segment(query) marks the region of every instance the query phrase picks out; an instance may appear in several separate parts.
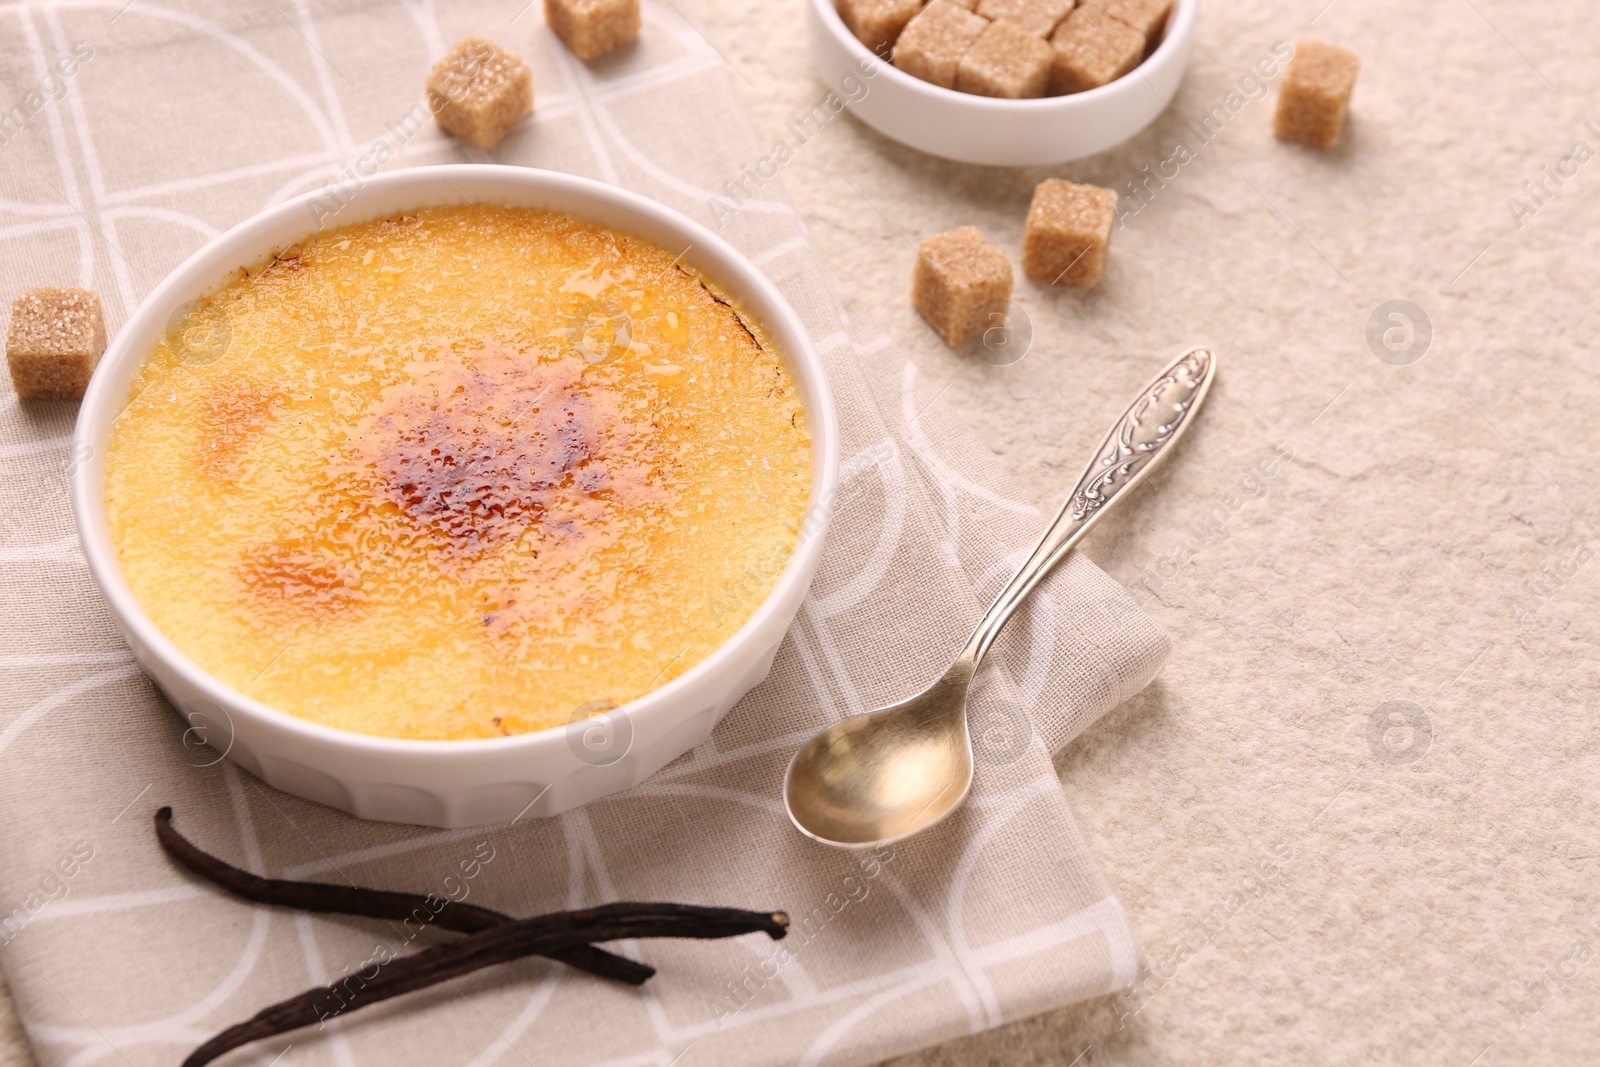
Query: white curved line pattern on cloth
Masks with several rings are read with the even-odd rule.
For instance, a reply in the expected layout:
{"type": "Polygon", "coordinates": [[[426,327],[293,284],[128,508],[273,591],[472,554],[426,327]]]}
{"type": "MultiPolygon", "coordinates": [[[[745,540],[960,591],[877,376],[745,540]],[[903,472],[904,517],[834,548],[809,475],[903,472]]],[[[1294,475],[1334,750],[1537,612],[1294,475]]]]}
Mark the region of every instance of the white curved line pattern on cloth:
{"type": "MultiPolygon", "coordinates": [[[[1031,709],[1038,700],[1048,682],[1054,659],[1053,652],[1057,644],[1056,613],[1053,601],[1048,596],[1031,596],[1025,609],[1029,632],[1028,657],[1021,676],[1013,680],[1023,707],[1031,709]]],[[[1031,548],[1019,548],[993,564],[977,576],[976,587],[980,590],[999,587],[999,583],[1009,578],[1031,554],[1031,548]]],[[[1011,636],[1007,643],[1007,649],[1014,648],[1016,628],[1014,624],[1007,629],[1011,636]]]]}
{"type": "MultiPolygon", "coordinates": [[[[528,1059],[515,1044],[538,1020],[548,1008],[564,979],[566,968],[552,965],[535,988],[524,1000],[516,1016],[507,1024],[498,1029],[497,1039],[486,1046],[469,1061],[468,1067],[488,1067],[497,1062],[509,1051],[517,1053],[523,1060],[528,1059]]],[[[573,825],[563,819],[559,820],[567,863],[567,890],[564,907],[570,909],[582,906],[584,899],[584,884],[587,867],[583,844],[573,825]]]]}
{"type": "Polygon", "coordinates": [[[343,110],[333,83],[331,65],[321,45],[315,20],[311,18],[307,0],[294,0],[294,7],[300,25],[296,28],[311,49],[307,58],[314,68],[324,100],[324,106],[342,150],[349,152],[354,145],[343,110]]]}
{"type": "Polygon", "coordinates": [[[755,265],[763,267],[787,254],[809,248],[810,242],[806,236],[800,235],[780,242],[749,258],[755,265]]]}
{"type": "MultiPolygon", "coordinates": [[[[672,84],[704,71],[718,69],[721,65],[721,58],[702,49],[701,54],[691,54],[639,72],[596,82],[591,75],[584,95],[590,100],[598,101],[620,100],[646,90],[672,84]]],[[[557,102],[575,106],[576,93],[566,92],[551,97],[557,102]]]]}
{"type": "MultiPolygon", "coordinates": [[[[305,967],[307,985],[312,987],[329,985],[332,980],[318,944],[315,927],[309,915],[302,913],[296,913],[290,916],[305,967]]],[[[355,1059],[344,1029],[344,1019],[340,1017],[328,1021],[322,1027],[336,1063],[341,1067],[355,1067],[355,1059]]]]}
{"type": "Polygon", "coordinates": [[[160,907],[175,903],[214,897],[217,891],[197,885],[185,885],[157,889],[139,890],[93,897],[69,898],[55,902],[38,913],[30,922],[30,926],[60,919],[75,918],[88,915],[133,911],[143,908],[160,907]]]}
{"type": "Polygon", "coordinates": [[[802,730],[723,751],[711,751],[711,746],[702,746],[657,772],[650,780],[654,782],[668,782],[693,774],[697,774],[733,763],[760,757],[775,752],[793,752],[808,740],[813,731],[802,730]]]}
{"type": "Polygon", "coordinates": [[[0,458],[8,458],[33,454],[46,451],[65,450],[72,444],[72,436],[66,435],[31,441],[16,442],[0,445],[0,458]]]}
{"type": "Polygon", "coordinates": [[[24,215],[65,219],[76,218],[75,214],[67,205],[57,204],[45,204],[0,197],[0,211],[24,215]]]}
{"type": "Polygon", "coordinates": [[[827,634],[825,625],[814,618],[809,608],[803,604],[799,616],[800,626],[793,629],[790,635],[799,643],[809,628],[812,639],[807,640],[803,653],[808,662],[808,670],[815,671],[821,680],[819,687],[823,692],[838,691],[844,705],[844,715],[854,715],[870,710],[862,700],[839,650],[827,634]]]}
{"type": "Polygon", "coordinates": [[[18,669],[30,667],[82,666],[116,663],[126,663],[132,660],[132,652],[125,649],[118,651],[71,653],[44,653],[9,656],[0,656],[0,670],[18,669]]]}
{"type": "Polygon", "coordinates": [[[75,534],[49,542],[31,545],[0,546],[0,563],[58,563],[71,566],[87,566],[87,562],[82,553],[80,543],[75,534]]]}
{"type": "Polygon", "coordinates": [[[417,26],[419,36],[429,57],[436,57],[444,53],[446,47],[438,25],[433,0],[397,0],[417,26]]]}
{"type": "MultiPolygon", "coordinates": [[[[870,993],[896,989],[911,985],[918,989],[927,989],[948,981],[948,975],[931,972],[924,960],[864,979],[847,980],[835,986],[822,988],[808,1000],[793,999],[768,1005],[748,1006],[725,1020],[721,1029],[746,1029],[800,1013],[808,1013],[830,1008],[842,1003],[854,1003],[870,993]]],[[[663,1048],[690,1043],[718,1032],[719,1026],[714,1022],[709,1021],[694,1026],[673,1028],[662,1041],[663,1048]]]]}
{"type": "MultiPolygon", "coordinates": [[[[805,1002],[817,996],[820,988],[806,969],[802,957],[796,952],[792,952],[777,970],[776,980],[782,983],[792,999],[798,1002],[805,1002]]],[[[736,947],[745,949],[750,956],[759,962],[770,958],[779,950],[771,940],[763,938],[738,938],[731,941],[736,947]]]]}
{"type": "Polygon", "coordinates": [[[498,1062],[509,1052],[526,1059],[526,1055],[514,1043],[535,1024],[552,1002],[565,973],[565,967],[553,965],[547,971],[524,1002],[523,1007],[510,1023],[500,1029],[496,1040],[482,1050],[467,1063],[465,1067],[487,1067],[498,1062]]]}
{"type": "MultiPolygon", "coordinates": [[[[582,807],[560,816],[564,825],[569,828],[581,847],[585,874],[593,879],[602,898],[608,900],[618,900],[618,893],[588,811],[582,807]]],[[[648,983],[637,990],[646,1015],[654,1030],[659,1044],[664,1045],[671,1043],[671,1026],[666,1017],[655,988],[648,983]]],[[[619,949],[633,958],[648,962],[651,953],[638,939],[625,939],[615,943],[619,949]]]]}
{"type": "MultiPolygon", "coordinates": [[[[876,544],[854,576],[829,593],[809,595],[801,608],[801,618],[815,634],[815,643],[808,643],[802,653],[810,671],[819,660],[826,665],[826,673],[843,697],[847,714],[858,714],[867,710],[851,679],[838,647],[829,632],[828,620],[862,604],[882,582],[897,551],[904,526],[906,498],[904,472],[893,439],[885,437],[873,446],[855,454],[841,470],[838,493],[843,494],[851,483],[872,471],[877,472],[884,496],[883,516],[876,544]],[[888,456],[879,458],[874,450],[887,444],[888,456]]],[[[825,692],[828,688],[819,676],[819,690],[825,692]]],[[[801,636],[798,628],[794,633],[797,643],[801,636]]]]}
{"type": "Polygon", "coordinates": [[[1108,897],[1068,917],[1021,935],[988,945],[973,951],[974,960],[983,968],[1005,963],[1059,947],[1096,934],[1104,939],[1112,961],[1112,973],[1108,984],[1099,992],[1105,994],[1115,993],[1132,985],[1139,977],[1139,951],[1133,939],[1125,911],[1114,897],[1108,897]]]}
{"type": "MultiPolygon", "coordinates": [[[[201,1021],[216,1012],[253,974],[265,948],[267,930],[274,917],[272,908],[250,904],[251,926],[249,935],[234,966],[197,1001],[168,1015],[139,1024],[111,1027],[67,1027],[22,1018],[32,1041],[90,1046],[84,1052],[107,1042],[117,1050],[148,1045],[192,1044],[199,1029],[201,1021]]],[[[246,861],[253,869],[262,870],[261,855],[244,793],[239,781],[240,772],[226,763],[221,768],[246,861]]],[[[218,894],[223,906],[240,906],[218,894]]]]}
{"type": "Polygon", "coordinates": [[[120,17],[135,18],[148,17],[171,22],[216,40],[244,58],[281,87],[293,102],[300,107],[317,131],[327,151],[337,153],[341,146],[328,121],[314,100],[279,66],[251,45],[208,20],[140,0],[132,5],[120,0],[57,0],[54,6],[61,9],[92,9],[120,13],[120,17]]]}
{"type": "Polygon", "coordinates": [[[594,107],[588,97],[587,71],[583,69],[577,61],[563,51],[557,49],[555,56],[564,78],[577,95],[577,114],[597,162],[601,178],[611,184],[621,184],[607,141],[600,136],[596,123],[598,109],[594,107]]]}
{"type": "Polygon", "coordinates": [[[120,208],[109,208],[102,213],[102,217],[113,223],[122,219],[131,219],[169,222],[192,231],[207,240],[220,235],[221,231],[207,223],[188,214],[164,208],[143,206],[132,206],[120,208]]]}
{"type": "Polygon", "coordinates": [[[967,842],[953,872],[947,902],[946,924],[950,932],[954,953],[966,970],[973,975],[989,1015],[990,1025],[999,1025],[1000,1009],[997,996],[967,942],[965,932],[965,912],[967,884],[986,847],[1005,826],[1032,801],[1059,789],[1059,784],[1041,775],[1018,791],[1004,808],[985,810],[980,826],[967,842]]]}
{"type": "MultiPolygon", "coordinates": [[[[98,207],[104,202],[106,186],[82,101],[78,94],[67,93],[66,100],[78,138],[79,147],[91,194],[91,206],[98,214],[103,231],[102,236],[113,255],[110,262],[123,296],[125,308],[131,309],[134,304],[132,283],[125,254],[113,220],[98,207]]],[[[61,28],[58,12],[48,7],[42,10],[57,55],[70,51],[71,46],[61,28]]],[[[29,26],[30,46],[37,43],[29,26]]],[[[44,64],[44,56],[36,52],[39,64],[44,64]]]]}
{"type": "Polygon", "coordinates": [[[641,796],[686,797],[698,799],[715,800],[757,808],[776,815],[785,815],[785,809],[781,800],[752,793],[717,787],[678,783],[648,781],[632,790],[633,794],[641,796]]]}
{"type": "Polygon", "coordinates": [[[81,228],[83,221],[74,215],[60,215],[47,217],[35,222],[0,228],[0,238],[14,238],[81,228]]]}
{"type": "MultiPolygon", "coordinates": [[[[637,148],[615,123],[605,109],[592,99],[589,93],[592,76],[587,68],[577,63],[564,53],[559,53],[564,72],[573,78],[583,100],[582,110],[587,119],[591,119],[605,134],[605,140],[601,140],[596,132],[591,148],[603,155],[602,172],[607,181],[616,182],[614,165],[610,158],[608,146],[614,145],[636,166],[653,180],[676,193],[701,203],[720,195],[685,180],[661,167],[637,148]]],[[[747,200],[741,209],[790,216],[795,214],[793,207],[786,203],[767,200],[747,200]]]]}
{"type": "Polygon", "coordinates": [[[108,192],[104,203],[111,205],[131,203],[179,193],[194,192],[250,178],[258,177],[315,165],[331,166],[338,158],[334,153],[320,152],[289,157],[231,168],[217,172],[135,186],[116,192],[108,192]]]}
{"type": "MultiPolygon", "coordinates": [[[[342,153],[303,157],[297,162],[307,165],[274,190],[261,206],[269,207],[338,179],[372,146],[362,143],[342,153]]],[[[588,88],[588,99],[602,101],[639,92],[715,68],[721,61],[714,57],[685,57],[648,70],[588,88]]],[[[465,156],[474,161],[495,161],[491,155],[444,135],[430,122],[417,132],[415,140],[398,147],[397,157],[415,164],[418,157],[442,156],[447,163],[465,156]]],[[[532,127],[547,125],[570,116],[578,116],[584,105],[583,95],[575,88],[569,91],[539,93],[537,109],[525,122],[532,127]]],[[[212,182],[213,175],[191,181],[145,187],[138,192],[143,195],[201,187],[212,182]]],[[[245,168],[231,178],[284,168],[264,163],[260,168],[245,168]]],[[[405,114],[427,105],[425,99],[419,96],[405,114]]]]}
{"type": "Polygon", "coordinates": [[[424,831],[413,838],[341,853],[331,856],[321,856],[316,860],[286,868],[283,877],[294,879],[306,879],[348,866],[369,864],[377,860],[405,855],[438,845],[448,844],[482,836],[482,828],[471,828],[445,831],[424,831]]]}
{"type": "Polygon", "coordinates": [[[952,933],[947,933],[904,886],[891,870],[886,869],[880,876],[912,921],[933,953],[936,964],[932,969],[942,976],[966,1011],[970,1032],[976,1033],[983,1029],[985,1020],[989,1026],[998,1024],[998,1011],[990,1011],[982,996],[981,985],[965,967],[951,943],[952,933]]]}
{"type": "MultiPolygon", "coordinates": [[[[84,213],[75,175],[66,144],[56,100],[51,99],[44,112],[54,158],[60,174],[62,196],[78,218],[79,225],[75,227],[79,241],[79,266],[80,288],[93,288],[94,256],[93,238],[89,231],[93,224],[89,216],[84,213]]],[[[41,83],[49,68],[42,46],[31,20],[32,11],[19,5],[16,9],[19,26],[25,37],[36,75],[41,83]]],[[[125,284],[123,276],[118,274],[119,284],[123,284],[124,307],[131,307],[131,287],[125,284]]]]}
{"type": "Polygon", "coordinates": [[[979,498],[1005,511],[1032,516],[1039,515],[1037,508],[1024,502],[1013,500],[975,482],[953,470],[939,456],[937,450],[922,430],[916,398],[917,371],[915,365],[908,361],[904,365],[902,380],[901,409],[907,440],[913,450],[942,482],[979,498]]]}
{"type": "Polygon", "coordinates": [[[888,989],[861,994],[862,1004],[848,1012],[824,1031],[798,1061],[798,1067],[818,1067],[846,1035],[863,1022],[876,1017],[887,1026],[893,1026],[881,1016],[882,1006],[928,988],[942,979],[919,972],[916,977],[888,989]]]}
{"type": "MultiPolygon", "coordinates": [[[[1125,915],[1116,900],[1108,897],[1095,905],[1049,926],[984,948],[974,953],[974,962],[983,967],[1011,962],[1097,934],[1104,938],[1115,966],[1111,982],[1102,992],[1109,993],[1129,986],[1138,976],[1137,951],[1128,935],[1125,915]]],[[[883,1005],[932,987],[942,979],[918,967],[906,969],[907,978],[885,988],[864,991],[856,988],[838,991],[826,1000],[836,1001],[848,996],[858,997],[863,1003],[837,1020],[819,1037],[798,1063],[805,1065],[818,1065],[852,1029],[878,1015],[883,1005]]]]}
{"type": "Polygon", "coordinates": [[[826,711],[831,721],[864,710],[859,696],[847,676],[834,678],[833,682],[838,685],[839,701],[833,701],[834,690],[813,646],[814,642],[807,631],[815,630],[803,605],[798,624],[791,628],[788,638],[812,687],[816,705],[826,711]]]}
{"type": "Polygon", "coordinates": [[[837,494],[842,497],[848,493],[855,480],[876,473],[883,492],[884,512],[878,538],[856,573],[824,594],[813,593],[806,602],[806,611],[821,629],[829,619],[857,607],[880,585],[887,574],[902,536],[906,509],[905,473],[899,452],[892,438],[886,438],[857,453],[841,466],[837,494]],[[877,454],[880,449],[888,453],[881,457],[877,454]]]}
{"type": "MultiPolygon", "coordinates": [[[[467,1067],[489,1067],[500,1060],[506,1051],[513,1051],[526,1060],[515,1044],[538,1020],[548,1008],[564,978],[565,967],[552,966],[536,987],[525,999],[517,1015],[506,1025],[499,1029],[499,1039],[485,1047],[468,1063],[467,1067]]],[[[567,892],[564,908],[572,909],[582,906],[584,898],[584,873],[586,868],[582,844],[567,822],[563,818],[560,822],[567,861],[567,892]]]]}
{"type": "Polygon", "coordinates": [[[231,997],[255,969],[267,940],[267,931],[273,917],[267,908],[255,906],[252,910],[250,931],[239,957],[231,968],[205,997],[166,1017],[139,1024],[118,1027],[64,1026],[27,1018],[22,1019],[31,1040],[53,1044],[97,1046],[107,1042],[119,1050],[148,1045],[188,1044],[196,1035],[209,1036],[209,1023],[201,1023],[231,997]]]}
{"type": "Polygon", "coordinates": [[[130,664],[93,674],[70,684],[43,698],[13,718],[0,733],[0,756],[15,739],[41,718],[77,697],[96,688],[139,674],[137,665],[130,664]]]}

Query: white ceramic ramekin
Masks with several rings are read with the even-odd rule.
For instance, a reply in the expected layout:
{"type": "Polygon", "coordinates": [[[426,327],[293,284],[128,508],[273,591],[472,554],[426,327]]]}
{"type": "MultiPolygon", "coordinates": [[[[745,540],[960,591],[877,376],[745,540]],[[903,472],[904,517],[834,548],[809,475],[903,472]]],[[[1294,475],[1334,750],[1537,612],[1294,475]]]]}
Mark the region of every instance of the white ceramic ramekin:
{"type": "Polygon", "coordinates": [[[938,87],[876,59],[845,26],[831,0],[805,0],[811,49],[821,78],[862,120],[886,136],[924,152],[962,162],[1014,166],[1061,163],[1104,151],[1142,131],[1170,104],[1187,66],[1201,0],[1176,0],[1160,45],[1135,71],[1103,87],[1064,96],[1019,100],[989,98],[938,87]]]}
{"type": "Polygon", "coordinates": [[[374,820],[457,827],[552,815],[630,787],[705,739],[725,713],[767,673],[819,562],[838,466],[838,432],[834,405],[819,357],[793,310],[772,284],[734,248],[702,226],[644,197],[584,178],[511,166],[460,165],[410,169],[374,177],[332,199],[325,193],[309,194],[257,215],[212,241],[180,265],[146,298],[106,350],[80,409],[74,442],[91,457],[74,469],[72,493],[80,536],[90,568],[137,660],[208,744],[276,788],[374,820]],[[177,307],[220,284],[225,275],[318,230],[419,207],[469,201],[561,210],[640,235],[673,250],[690,247],[683,260],[723,287],[761,320],[780,347],[801,393],[813,438],[813,477],[804,534],[768,596],[741,630],[707,659],[601,721],[495,739],[454,741],[400,740],[337,730],[271,708],[224,685],[201,669],[160,633],[134,598],[117,566],[104,512],[104,457],[112,423],[127,402],[131,380],[177,307]]]}

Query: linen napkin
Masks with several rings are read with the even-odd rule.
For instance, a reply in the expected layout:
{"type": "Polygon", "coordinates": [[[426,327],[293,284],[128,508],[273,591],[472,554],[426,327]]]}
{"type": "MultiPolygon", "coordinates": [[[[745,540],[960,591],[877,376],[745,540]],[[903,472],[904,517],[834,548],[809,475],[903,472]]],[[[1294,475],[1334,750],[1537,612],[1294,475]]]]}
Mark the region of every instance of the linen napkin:
{"type": "Polygon", "coordinates": [[[442,894],[451,878],[474,902],[519,916],[617,899],[676,900],[790,911],[790,937],[612,945],[660,970],[643,988],[618,986],[537,959],[501,966],[264,1043],[227,1061],[298,1064],[855,1064],[872,1062],[1129,985],[1142,965],[1137,945],[1072,820],[1049,755],[1155,675],[1168,643],[1120,587],[1080,556],[1069,561],[1006,631],[974,694],[980,767],[970,802],[936,831],[877,853],[845,854],[808,842],[788,825],[780,803],[781,772],[794,749],[821,725],[916,691],[943,667],[1046,517],[1016,499],[981,446],[862,311],[839,302],[776,178],[725,188],[770,152],[741,111],[721,57],[674,3],[647,3],[640,43],[587,66],[572,59],[542,25],[537,5],[410,2],[275,3],[82,1],[0,11],[0,71],[13,109],[0,148],[3,294],[50,283],[99,289],[113,329],[146,291],[202,241],[267,205],[348,177],[381,153],[383,168],[485,159],[582,173],[632,188],[714,225],[767,271],[797,309],[826,360],[843,423],[844,486],[821,571],[768,679],[727,716],[710,741],[632,791],[553,819],[454,832],[371,823],[276,792],[183,739],[184,725],[130,661],[80,555],[65,492],[74,406],[0,400],[0,565],[4,571],[0,777],[0,961],[41,1064],[174,1063],[209,1035],[272,1002],[435,940],[407,944],[389,924],[248,906],[176,870],[154,845],[151,812],[171,803],[180,828],[201,846],[261,873],[442,894]],[[397,122],[416,102],[428,64],[457,38],[482,33],[527,57],[536,71],[537,113],[491,154],[397,122]]]}

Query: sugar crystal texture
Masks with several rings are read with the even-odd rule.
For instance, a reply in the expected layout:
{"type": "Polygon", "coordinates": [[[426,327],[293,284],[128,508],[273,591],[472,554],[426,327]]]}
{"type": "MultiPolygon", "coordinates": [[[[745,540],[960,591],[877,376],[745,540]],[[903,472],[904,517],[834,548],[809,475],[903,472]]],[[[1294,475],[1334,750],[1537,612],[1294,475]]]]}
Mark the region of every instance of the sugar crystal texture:
{"type": "Polygon", "coordinates": [[[924,0],[837,0],[836,9],[847,27],[866,48],[881,56],[885,55],[907,25],[919,12],[924,0]]]}
{"type": "Polygon", "coordinates": [[[1042,97],[1049,87],[1055,52],[1047,42],[1020,29],[1008,22],[991,22],[961,58],[958,68],[955,88],[961,91],[990,97],[1019,99],[1042,97]]]}
{"type": "Polygon", "coordinates": [[[1284,72],[1280,88],[1274,127],[1277,138],[1326,149],[1336,144],[1344,125],[1359,66],[1359,59],[1350,51],[1323,41],[1307,40],[1296,43],[1294,54],[1284,72]]]}
{"type": "Polygon", "coordinates": [[[17,396],[26,399],[81,399],[107,342],[99,296],[92,291],[74,288],[45,287],[27,291],[14,299],[6,344],[7,363],[17,396]]]}
{"type": "Polygon", "coordinates": [[[986,20],[950,0],[934,0],[905,27],[894,48],[894,65],[914,76],[945,88],[954,88],[960,59],[989,24],[986,20]]]}
{"type": "Polygon", "coordinates": [[[487,38],[473,37],[456,43],[433,67],[426,81],[427,98],[439,126],[447,133],[482,149],[492,148],[533,110],[533,87],[531,70],[521,58],[503,49],[487,38]]]}
{"type": "Polygon", "coordinates": [[[1036,187],[1025,225],[1023,248],[1023,270],[1030,278],[1047,283],[1089,288],[1097,284],[1103,273],[1116,214],[1117,194],[1112,190],[1048,178],[1036,187]]]}
{"type": "Polygon", "coordinates": [[[1087,12],[1100,11],[1137,31],[1144,40],[1146,49],[1157,44],[1165,27],[1172,8],[1172,0],[1084,0],[1080,7],[1087,12]]]}
{"type": "Polygon", "coordinates": [[[1075,0],[980,0],[976,9],[978,14],[993,21],[1004,21],[1027,33],[1046,40],[1073,8],[1075,0]]]}
{"type": "Polygon", "coordinates": [[[1049,41],[1054,49],[1054,63],[1051,79],[1051,92],[1057,94],[1075,93],[1105,85],[1132,70],[1141,61],[1146,41],[1140,32],[1100,8],[1085,6],[1073,11],[1057,28],[1049,41]]]}
{"type": "Polygon", "coordinates": [[[545,19],[550,28],[575,56],[586,61],[596,58],[638,38],[641,26],[640,0],[545,0],[545,19]]]}
{"type": "Polygon", "coordinates": [[[948,345],[955,347],[964,344],[990,324],[990,314],[1004,314],[1012,289],[1012,271],[1009,262],[976,227],[968,226],[925,239],[921,244],[914,272],[912,297],[914,306],[948,345]]]}

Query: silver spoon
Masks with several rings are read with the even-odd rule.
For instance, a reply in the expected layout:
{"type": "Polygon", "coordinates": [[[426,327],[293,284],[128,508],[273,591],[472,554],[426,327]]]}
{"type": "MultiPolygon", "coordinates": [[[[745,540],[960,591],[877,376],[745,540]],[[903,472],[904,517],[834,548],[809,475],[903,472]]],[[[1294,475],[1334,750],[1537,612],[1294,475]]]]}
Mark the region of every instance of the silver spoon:
{"type": "Polygon", "coordinates": [[[900,840],[937,824],[961,804],[970,789],[974,768],[965,707],[967,692],[978,665],[1004,624],[1032,591],[1109,509],[1171,452],[1205,398],[1215,376],[1216,358],[1210,350],[1196,347],[1183,353],[1143,390],[1102,441],[1075,488],[1028,558],[1010,579],[972,633],[953,665],[923,693],[879,710],[847,718],[819,732],[794,756],[785,775],[784,798],[789,817],[803,833],[827,845],[861,849],[900,840]]]}

